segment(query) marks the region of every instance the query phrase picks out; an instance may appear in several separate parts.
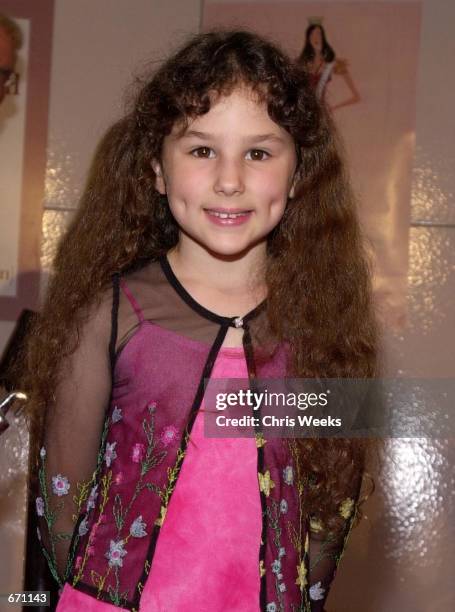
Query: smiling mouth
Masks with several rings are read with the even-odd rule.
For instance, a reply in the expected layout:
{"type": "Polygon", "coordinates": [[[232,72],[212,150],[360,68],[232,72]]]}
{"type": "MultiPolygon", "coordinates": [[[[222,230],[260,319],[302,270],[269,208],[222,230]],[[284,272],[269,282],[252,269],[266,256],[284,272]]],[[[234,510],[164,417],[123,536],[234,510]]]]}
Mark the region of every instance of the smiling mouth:
{"type": "Polygon", "coordinates": [[[216,217],[223,219],[235,219],[249,214],[253,211],[251,210],[246,210],[235,212],[220,211],[208,209],[204,209],[207,213],[216,217]]]}

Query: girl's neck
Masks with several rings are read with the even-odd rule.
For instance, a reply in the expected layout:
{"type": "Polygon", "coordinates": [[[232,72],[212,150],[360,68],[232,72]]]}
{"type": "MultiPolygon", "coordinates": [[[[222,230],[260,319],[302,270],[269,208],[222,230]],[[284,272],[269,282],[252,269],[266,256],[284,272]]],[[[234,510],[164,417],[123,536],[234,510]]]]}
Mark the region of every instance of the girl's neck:
{"type": "Polygon", "coordinates": [[[167,255],[170,264],[180,281],[197,284],[231,297],[242,294],[249,293],[265,297],[265,281],[264,274],[266,259],[266,243],[257,245],[241,256],[225,256],[213,253],[198,245],[187,245],[185,241],[180,241],[177,246],[170,250],[167,255]]]}

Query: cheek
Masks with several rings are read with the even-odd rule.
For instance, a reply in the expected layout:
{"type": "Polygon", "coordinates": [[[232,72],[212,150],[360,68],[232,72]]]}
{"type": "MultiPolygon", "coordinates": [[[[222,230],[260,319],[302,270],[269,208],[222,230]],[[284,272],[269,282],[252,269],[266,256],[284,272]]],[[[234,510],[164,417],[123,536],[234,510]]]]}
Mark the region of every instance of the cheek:
{"type": "Polygon", "coordinates": [[[283,202],[286,203],[290,186],[290,179],[288,173],[279,170],[274,172],[264,173],[264,175],[257,184],[257,193],[261,200],[270,204],[268,205],[276,205],[280,206],[283,202]]]}
{"type": "Polygon", "coordinates": [[[196,172],[194,166],[190,164],[179,164],[170,168],[167,177],[168,196],[170,200],[174,199],[182,203],[185,201],[191,202],[194,198],[198,197],[201,191],[201,187],[203,183],[201,179],[200,172],[196,172]]]}

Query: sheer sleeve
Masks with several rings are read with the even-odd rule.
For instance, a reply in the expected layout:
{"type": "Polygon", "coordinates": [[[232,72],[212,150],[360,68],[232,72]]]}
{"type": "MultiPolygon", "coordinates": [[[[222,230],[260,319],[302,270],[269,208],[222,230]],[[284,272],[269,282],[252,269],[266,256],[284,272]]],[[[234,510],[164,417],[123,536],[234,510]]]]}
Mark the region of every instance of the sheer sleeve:
{"type": "Polygon", "coordinates": [[[112,292],[92,308],[80,331],[77,349],[62,363],[52,405],[48,406],[45,418],[39,461],[39,495],[36,499],[36,510],[38,517],[38,536],[52,574],[61,586],[68,576],[71,566],[73,553],[79,536],[84,535],[86,520],[97,493],[94,484],[96,469],[102,459],[100,455],[103,441],[103,423],[110,396],[111,384],[110,346],[111,338],[112,292]]]}
{"type": "Polygon", "coordinates": [[[350,496],[345,499],[338,508],[339,516],[345,522],[340,532],[329,532],[320,520],[315,517],[309,518],[309,600],[311,604],[311,612],[323,612],[325,603],[329,593],[330,588],[343,554],[355,519],[359,494],[359,487],[361,476],[354,480],[350,496]]]}

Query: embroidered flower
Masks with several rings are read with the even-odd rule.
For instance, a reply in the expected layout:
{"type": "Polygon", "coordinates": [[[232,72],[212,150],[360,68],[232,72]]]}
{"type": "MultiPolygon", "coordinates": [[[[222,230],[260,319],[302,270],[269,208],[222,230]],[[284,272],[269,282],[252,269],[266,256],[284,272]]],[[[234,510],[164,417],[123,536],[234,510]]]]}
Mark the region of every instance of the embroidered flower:
{"type": "Polygon", "coordinates": [[[295,584],[299,585],[300,587],[300,591],[302,592],[307,582],[306,578],[307,570],[305,566],[304,561],[302,561],[297,567],[297,580],[296,578],[295,584]]]}
{"type": "Polygon", "coordinates": [[[283,478],[286,484],[291,485],[293,484],[293,470],[292,466],[286,466],[283,470],[283,478]]]}
{"type": "Polygon", "coordinates": [[[280,572],[281,568],[281,562],[279,559],[275,559],[272,563],[271,565],[272,567],[272,572],[277,574],[278,573],[280,572]]]}
{"type": "Polygon", "coordinates": [[[123,419],[122,410],[116,406],[115,406],[112,413],[112,423],[116,423],[123,419]]]}
{"type": "Polygon", "coordinates": [[[46,451],[44,447],[43,446],[40,450],[40,455],[41,459],[44,459],[46,456],[46,451]]]}
{"type": "Polygon", "coordinates": [[[106,450],[104,456],[105,461],[107,467],[110,467],[112,462],[116,457],[117,459],[117,454],[115,450],[115,445],[116,447],[117,442],[112,442],[114,443],[107,443],[106,446],[106,450]]]}
{"type": "Polygon", "coordinates": [[[116,541],[110,540],[110,550],[105,553],[105,557],[109,560],[109,567],[123,567],[123,558],[128,552],[123,548],[124,544],[123,540],[116,541]]]}
{"type": "Polygon", "coordinates": [[[283,498],[280,502],[280,512],[284,514],[287,513],[288,509],[288,504],[286,500],[284,499],[283,498]]]}
{"type": "Polygon", "coordinates": [[[279,583],[278,586],[279,591],[282,592],[286,591],[286,588],[285,583],[279,583]]]}
{"type": "Polygon", "coordinates": [[[117,485],[123,484],[122,483],[124,478],[123,477],[123,472],[119,472],[119,473],[115,475],[114,479],[114,483],[117,485]]]}
{"type": "Polygon", "coordinates": [[[351,498],[346,498],[340,505],[339,512],[340,510],[340,515],[346,520],[351,516],[354,505],[354,500],[351,498]]]}
{"type": "Polygon", "coordinates": [[[146,526],[146,524],[142,519],[142,514],[135,519],[130,528],[130,532],[131,536],[139,538],[142,537],[146,536],[147,534],[145,530],[146,526]]]}
{"type": "Polygon", "coordinates": [[[69,488],[70,490],[70,485],[68,479],[60,474],[56,476],[52,477],[52,487],[53,493],[60,497],[61,496],[68,494],[69,488]]]}
{"type": "Polygon", "coordinates": [[[283,578],[283,574],[282,573],[278,573],[280,574],[277,574],[277,579],[280,580],[283,578]]]}
{"type": "Polygon", "coordinates": [[[267,471],[263,474],[259,472],[258,471],[259,484],[261,493],[262,491],[268,497],[270,494],[271,489],[275,487],[275,482],[271,479],[269,470],[265,470],[267,471]]]}
{"type": "Polygon", "coordinates": [[[275,602],[271,602],[267,604],[266,608],[266,612],[277,612],[277,607],[275,602]]]}
{"type": "Polygon", "coordinates": [[[79,536],[81,537],[87,534],[88,532],[88,519],[86,516],[81,522],[79,526],[78,533],[79,536]]]}
{"type": "Polygon", "coordinates": [[[313,600],[320,600],[324,598],[324,595],[325,589],[321,587],[321,581],[318,581],[318,582],[311,586],[309,590],[310,598],[313,600]]]}
{"type": "Polygon", "coordinates": [[[263,434],[261,433],[256,433],[255,436],[256,440],[256,444],[257,448],[264,446],[267,441],[264,438],[263,434]]]}
{"type": "Polygon", "coordinates": [[[286,555],[286,551],[284,547],[280,547],[278,553],[278,554],[280,558],[286,555]]]}
{"type": "Polygon", "coordinates": [[[167,446],[176,439],[178,433],[178,429],[175,426],[171,425],[166,427],[165,427],[162,432],[160,438],[160,440],[164,446],[167,446]]]}
{"type": "Polygon", "coordinates": [[[153,401],[148,404],[148,409],[150,414],[154,413],[156,409],[156,405],[157,405],[155,401],[153,401]]]}
{"type": "Polygon", "coordinates": [[[41,498],[43,497],[37,497],[36,500],[36,512],[38,516],[43,516],[44,514],[44,500],[41,498]]]}
{"type": "Polygon", "coordinates": [[[131,458],[133,462],[137,463],[141,462],[144,456],[145,452],[145,448],[144,444],[139,443],[135,443],[133,447],[131,454],[131,458]]]}
{"type": "Polygon", "coordinates": [[[87,511],[95,507],[95,503],[98,496],[98,484],[94,486],[93,486],[90,492],[89,497],[87,503],[87,511]]]}
{"type": "Polygon", "coordinates": [[[323,530],[323,526],[322,522],[318,519],[317,519],[313,517],[311,518],[310,519],[310,530],[315,533],[317,533],[323,530]]]}

